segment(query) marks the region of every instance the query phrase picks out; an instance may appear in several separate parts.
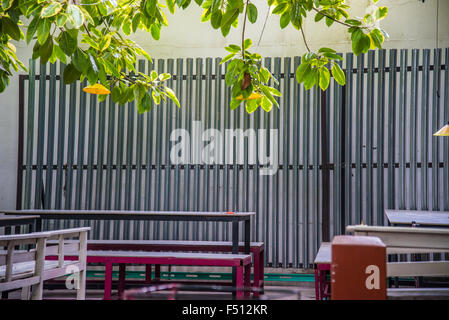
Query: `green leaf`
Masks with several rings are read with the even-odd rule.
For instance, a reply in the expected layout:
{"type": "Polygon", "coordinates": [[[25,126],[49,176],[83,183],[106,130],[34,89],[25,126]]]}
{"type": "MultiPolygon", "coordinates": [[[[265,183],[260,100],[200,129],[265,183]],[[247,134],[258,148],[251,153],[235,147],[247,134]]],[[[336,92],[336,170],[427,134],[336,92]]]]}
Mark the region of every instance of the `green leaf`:
{"type": "Polygon", "coordinates": [[[247,8],[248,12],[248,19],[251,23],[255,23],[257,19],[258,13],[256,6],[254,4],[250,3],[247,8]]]}
{"type": "Polygon", "coordinates": [[[246,103],[246,110],[248,114],[250,114],[257,110],[257,109],[259,105],[258,100],[247,100],[246,103]]]}
{"type": "Polygon", "coordinates": [[[173,100],[178,107],[180,107],[180,104],[178,99],[172,89],[171,89],[167,87],[165,87],[165,92],[170,99],[173,100]]]}
{"type": "Polygon", "coordinates": [[[305,76],[303,84],[305,89],[308,90],[314,86],[317,82],[319,77],[319,73],[318,68],[312,68],[305,76]]]}
{"type": "Polygon", "coordinates": [[[3,9],[3,11],[7,11],[12,6],[14,2],[14,0],[3,0],[1,1],[1,5],[0,7],[4,8],[3,9]]]}
{"type": "Polygon", "coordinates": [[[239,13],[239,9],[237,8],[229,8],[224,14],[222,18],[222,29],[226,27],[230,27],[234,21],[238,18],[239,13]]]}
{"type": "Polygon", "coordinates": [[[330,79],[330,74],[329,70],[325,67],[323,67],[319,69],[319,85],[320,87],[323,91],[326,90],[329,85],[330,79]]]}
{"type": "Polygon", "coordinates": [[[230,103],[230,108],[231,110],[235,110],[241,103],[242,102],[241,100],[233,99],[232,99],[230,103]]]}
{"type": "Polygon", "coordinates": [[[117,103],[119,100],[121,95],[121,91],[119,86],[114,86],[114,87],[111,91],[111,97],[113,101],[117,103]]]}
{"type": "Polygon", "coordinates": [[[66,12],[68,14],[68,18],[71,23],[72,23],[74,27],[78,29],[83,25],[84,21],[84,16],[82,12],[78,7],[78,6],[71,4],[70,3],[67,7],[66,12]]]}
{"type": "Polygon", "coordinates": [[[374,21],[374,19],[372,15],[371,14],[367,14],[363,17],[365,18],[363,19],[366,24],[372,24],[374,21]]]}
{"type": "Polygon", "coordinates": [[[72,57],[72,62],[76,68],[84,74],[88,74],[87,73],[89,66],[89,62],[87,58],[83,52],[78,48],[77,48],[74,53],[72,57]]]}
{"type": "Polygon", "coordinates": [[[331,70],[333,78],[334,78],[336,82],[343,86],[344,84],[345,86],[345,75],[343,71],[339,65],[335,63],[334,63],[331,70]]]}
{"type": "Polygon", "coordinates": [[[251,47],[252,44],[252,40],[250,39],[245,39],[243,45],[244,50],[246,50],[251,47]]]}
{"type": "Polygon", "coordinates": [[[122,28],[122,29],[125,35],[129,36],[131,33],[131,25],[132,21],[131,20],[127,20],[123,23],[122,28]]]}
{"type": "Polygon", "coordinates": [[[53,40],[51,36],[49,36],[44,44],[42,44],[39,48],[40,59],[42,64],[46,64],[52,54],[53,50],[53,40]]]}
{"type": "Polygon", "coordinates": [[[157,79],[158,75],[158,73],[154,70],[152,70],[150,74],[151,81],[155,81],[157,79]]]}
{"type": "Polygon", "coordinates": [[[159,40],[160,38],[160,32],[161,30],[160,25],[155,23],[151,25],[151,29],[150,29],[152,37],[156,40],[159,40]]]}
{"type": "Polygon", "coordinates": [[[89,84],[92,85],[96,83],[97,83],[98,79],[98,73],[96,72],[91,68],[89,68],[88,71],[87,76],[89,84]]]}
{"type": "Polygon", "coordinates": [[[158,78],[161,82],[164,81],[165,81],[171,78],[171,74],[167,73],[163,73],[159,75],[158,78]]]}
{"type": "Polygon", "coordinates": [[[67,20],[68,19],[66,14],[62,14],[58,15],[58,16],[56,20],[56,23],[58,27],[64,27],[65,24],[67,20]]]}
{"type": "Polygon", "coordinates": [[[280,25],[281,29],[283,29],[289,25],[291,17],[290,12],[287,11],[283,13],[280,18],[280,25]]]}
{"type": "Polygon", "coordinates": [[[57,14],[61,11],[62,7],[62,4],[58,2],[51,2],[51,3],[45,6],[42,10],[40,14],[40,17],[43,18],[48,18],[53,16],[57,14]]]}
{"type": "Polygon", "coordinates": [[[37,34],[37,39],[40,45],[42,45],[47,39],[49,35],[51,24],[50,20],[46,19],[40,19],[38,23],[37,34]]]}
{"type": "Polygon", "coordinates": [[[222,12],[219,10],[217,10],[213,12],[211,18],[211,24],[214,29],[216,29],[220,28],[222,19],[222,12]]]}
{"type": "Polygon", "coordinates": [[[323,47],[319,49],[318,52],[319,53],[324,53],[326,52],[335,53],[337,52],[333,49],[325,47],[323,47]]]}
{"type": "Polygon", "coordinates": [[[329,52],[325,52],[324,51],[323,56],[329,59],[338,60],[343,60],[343,58],[335,53],[329,52]]]}
{"type": "Polygon", "coordinates": [[[268,87],[264,85],[260,85],[260,88],[264,94],[270,101],[273,105],[279,106],[276,100],[272,95],[268,87]]]}
{"type": "Polygon", "coordinates": [[[266,112],[270,112],[272,108],[273,105],[269,99],[265,96],[262,97],[261,105],[264,111],[265,110],[266,112]]]}
{"type": "Polygon", "coordinates": [[[1,18],[1,21],[3,32],[7,33],[11,38],[17,41],[21,40],[20,39],[20,34],[21,36],[20,30],[17,23],[16,24],[13,20],[6,16],[3,16],[2,20],[1,18]]]}
{"type": "Polygon", "coordinates": [[[65,68],[63,74],[63,80],[65,84],[69,84],[79,80],[81,73],[81,72],[76,69],[72,63],[69,63],[65,68]]]}
{"type": "Polygon", "coordinates": [[[39,20],[39,16],[35,16],[28,26],[26,33],[26,40],[27,44],[29,44],[37,30],[39,20]]]}
{"type": "Polygon", "coordinates": [[[358,55],[363,52],[364,53],[365,53],[370,49],[371,41],[370,37],[365,34],[362,32],[363,33],[359,36],[355,42],[354,40],[352,46],[354,54],[358,55]]]}
{"type": "Polygon", "coordinates": [[[156,104],[160,104],[161,100],[161,95],[155,90],[152,91],[152,96],[153,100],[156,104]]]}
{"type": "Polygon", "coordinates": [[[324,15],[318,12],[315,16],[314,20],[316,21],[314,22],[317,22],[323,19],[324,17],[324,15]]]}
{"type": "Polygon", "coordinates": [[[141,21],[142,14],[140,13],[138,13],[133,17],[132,22],[132,31],[135,33],[138,28],[141,21]]]}
{"type": "Polygon", "coordinates": [[[379,7],[375,12],[375,18],[378,20],[384,19],[387,15],[388,11],[388,8],[384,6],[383,7],[379,7]]]}
{"type": "Polygon", "coordinates": [[[334,20],[329,18],[329,17],[326,16],[325,21],[326,24],[329,28],[334,22],[334,20]]]}
{"type": "Polygon", "coordinates": [[[68,32],[64,31],[60,35],[58,39],[59,46],[60,46],[63,52],[67,55],[72,55],[75,51],[77,47],[77,40],[73,38],[72,37],[68,32]]]}
{"type": "Polygon", "coordinates": [[[231,53],[236,53],[242,50],[241,49],[239,46],[232,44],[224,48],[226,50],[231,53]]]}
{"type": "Polygon", "coordinates": [[[291,17],[290,17],[292,25],[297,29],[299,30],[300,29],[302,24],[302,20],[301,11],[302,7],[299,1],[295,1],[292,3],[291,10],[291,17]]]}
{"type": "Polygon", "coordinates": [[[167,6],[171,14],[174,14],[175,12],[175,4],[174,0],[166,0],[167,6]]]}
{"type": "Polygon", "coordinates": [[[232,59],[235,55],[235,53],[232,53],[224,57],[220,63],[221,64],[222,64],[232,59]]]}
{"type": "Polygon", "coordinates": [[[53,50],[55,55],[59,60],[65,64],[67,63],[67,57],[66,55],[59,46],[54,44],[53,46],[53,50]]]}
{"type": "Polygon", "coordinates": [[[268,87],[268,89],[273,96],[282,96],[282,94],[276,89],[272,87],[268,87]]]}
{"type": "Polygon", "coordinates": [[[380,49],[382,48],[382,44],[384,40],[384,36],[383,35],[380,31],[379,29],[373,29],[370,34],[371,38],[373,41],[376,47],[380,49]]]}
{"type": "Polygon", "coordinates": [[[302,83],[304,80],[306,75],[311,69],[311,65],[308,63],[302,62],[298,67],[296,71],[296,79],[298,83],[302,83]]]}
{"type": "Polygon", "coordinates": [[[106,34],[108,35],[104,36],[100,43],[100,51],[102,51],[106,50],[109,46],[111,42],[111,38],[112,39],[110,34],[106,34]]]}
{"type": "Polygon", "coordinates": [[[263,67],[261,67],[259,71],[263,78],[263,82],[268,82],[271,76],[271,74],[267,68],[263,67]]]}
{"type": "Polygon", "coordinates": [[[358,26],[363,25],[361,24],[363,23],[358,20],[352,19],[349,19],[345,20],[345,23],[355,26],[358,26]]]}
{"type": "Polygon", "coordinates": [[[229,34],[231,26],[223,26],[223,24],[222,22],[221,31],[222,35],[225,37],[229,34]]]}
{"type": "Polygon", "coordinates": [[[272,14],[282,14],[285,10],[287,7],[287,3],[282,3],[278,5],[277,5],[273,11],[272,10],[272,14]]]}

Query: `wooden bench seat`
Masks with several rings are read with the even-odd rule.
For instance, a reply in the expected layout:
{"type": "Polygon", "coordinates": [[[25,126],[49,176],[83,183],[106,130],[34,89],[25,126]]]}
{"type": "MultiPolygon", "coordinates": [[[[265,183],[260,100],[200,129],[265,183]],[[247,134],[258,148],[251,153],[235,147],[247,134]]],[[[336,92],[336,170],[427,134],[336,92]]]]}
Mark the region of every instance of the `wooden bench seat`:
{"type": "MultiPolygon", "coordinates": [[[[203,253],[169,252],[128,251],[120,250],[87,250],[87,263],[98,263],[105,264],[104,300],[109,300],[111,296],[112,280],[112,264],[118,264],[122,265],[131,264],[143,264],[172,265],[195,266],[211,266],[232,267],[236,267],[236,277],[237,297],[242,297],[243,293],[242,288],[250,286],[250,279],[251,255],[247,254],[203,253]]],[[[124,275],[122,269],[119,275],[119,282],[123,283],[124,275]]],[[[71,257],[66,257],[66,259],[71,259],[71,257]]]]}
{"type": "MultiPolygon", "coordinates": [[[[232,252],[232,241],[195,241],[173,240],[88,240],[87,247],[88,251],[97,250],[112,250],[135,251],[145,251],[152,252],[156,251],[211,252],[232,252]]],[[[253,271],[254,277],[251,285],[255,288],[263,289],[264,285],[264,242],[250,242],[250,251],[253,256],[253,271]]],[[[151,283],[152,265],[146,263],[146,283],[151,283]]],[[[119,295],[121,295],[125,286],[125,277],[119,280],[119,295]]],[[[155,264],[155,280],[160,280],[160,264],[155,264]]],[[[126,274],[126,264],[120,264],[120,274],[126,274]]],[[[244,252],[244,242],[239,242],[239,252],[244,252]]],[[[257,291],[254,296],[258,296],[257,291]]]]}
{"type": "MultiPolygon", "coordinates": [[[[35,261],[28,261],[26,262],[13,263],[12,269],[11,280],[14,280],[28,277],[34,274],[35,270],[35,261]]],[[[54,261],[46,260],[44,263],[44,271],[55,269],[58,267],[58,261],[54,261]]],[[[4,280],[6,276],[6,266],[0,266],[0,281],[4,280]]],[[[53,273],[49,274],[44,272],[43,279],[44,281],[59,276],[53,273]]],[[[70,265],[74,265],[72,261],[66,261],[59,267],[66,267],[70,265]]],[[[63,272],[59,272],[60,276],[63,276],[67,273],[63,272]]]]}
{"type": "Polygon", "coordinates": [[[22,299],[30,299],[30,288],[32,287],[31,299],[42,300],[43,284],[46,280],[58,278],[67,274],[77,273],[77,283],[73,286],[77,288],[77,299],[85,299],[85,277],[86,267],[87,233],[91,228],[75,228],[70,229],[22,234],[6,235],[0,236],[0,248],[7,248],[0,251],[0,292],[7,292],[18,289],[22,289],[22,299]],[[54,256],[56,261],[46,261],[46,255],[54,256]],[[65,239],[75,238],[79,241],[70,241],[70,243],[65,239]],[[71,259],[64,259],[66,254],[71,256],[71,259]],[[26,250],[20,250],[20,246],[29,248],[26,250]],[[52,239],[57,241],[54,244],[50,243],[52,239]]]}

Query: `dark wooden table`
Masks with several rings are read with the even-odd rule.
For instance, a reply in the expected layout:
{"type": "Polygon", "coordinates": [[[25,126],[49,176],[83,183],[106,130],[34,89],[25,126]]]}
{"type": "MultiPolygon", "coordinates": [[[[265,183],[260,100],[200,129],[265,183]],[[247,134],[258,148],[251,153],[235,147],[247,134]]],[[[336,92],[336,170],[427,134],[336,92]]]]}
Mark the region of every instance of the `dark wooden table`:
{"type": "Polygon", "coordinates": [[[0,227],[6,227],[7,234],[10,230],[11,226],[15,226],[17,227],[21,225],[28,225],[30,229],[29,228],[29,232],[40,231],[41,229],[41,217],[38,215],[18,215],[2,214],[0,211],[0,227]]]}
{"type": "MultiPolygon", "coordinates": [[[[150,211],[100,210],[56,210],[43,209],[39,210],[8,210],[3,212],[8,215],[25,216],[39,215],[43,219],[64,219],[87,220],[133,220],[156,221],[192,221],[207,222],[211,221],[222,222],[228,222],[232,223],[232,254],[238,254],[239,250],[239,223],[243,223],[244,227],[243,231],[244,253],[249,255],[250,251],[250,234],[251,230],[250,221],[251,217],[255,215],[255,212],[210,212],[188,211],[150,211]]],[[[233,283],[235,286],[236,280],[236,271],[233,267],[233,283]]]]}
{"type": "Polygon", "coordinates": [[[443,211],[429,211],[407,210],[394,210],[386,209],[385,214],[390,224],[394,226],[409,226],[413,225],[423,227],[438,227],[449,228],[449,212],[443,211]]]}

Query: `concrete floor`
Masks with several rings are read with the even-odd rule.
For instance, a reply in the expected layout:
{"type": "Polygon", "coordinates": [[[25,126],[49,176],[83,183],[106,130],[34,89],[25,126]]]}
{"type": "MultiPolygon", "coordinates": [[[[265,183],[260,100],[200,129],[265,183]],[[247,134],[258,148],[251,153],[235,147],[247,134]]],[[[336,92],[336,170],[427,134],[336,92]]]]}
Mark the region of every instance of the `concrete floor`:
{"type": "MultiPolygon", "coordinates": [[[[264,294],[260,296],[259,300],[298,300],[298,294],[299,296],[299,300],[315,300],[315,288],[308,283],[300,283],[292,285],[281,285],[266,285],[264,294]]],[[[229,293],[215,292],[207,291],[209,292],[180,291],[175,299],[184,300],[188,299],[195,300],[231,300],[233,296],[229,293]]],[[[76,299],[76,295],[72,290],[62,289],[57,289],[51,290],[45,289],[43,295],[45,300],[69,300],[76,299]]],[[[155,292],[148,296],[135,297],[135,299],[162,300],[168,300],[171,294],[170,291],[161,291],[159,292],[155,292]]],[[[103,300],[103,291],[98,289],[89,289],[86,293],[86,300],[103,300]]],[[[20,291],[9,292],[8,299],[20,299],[20,291]]],[[[118,300],[117,292],[114,289],[112,292],[112,300],[118,300]]]]}

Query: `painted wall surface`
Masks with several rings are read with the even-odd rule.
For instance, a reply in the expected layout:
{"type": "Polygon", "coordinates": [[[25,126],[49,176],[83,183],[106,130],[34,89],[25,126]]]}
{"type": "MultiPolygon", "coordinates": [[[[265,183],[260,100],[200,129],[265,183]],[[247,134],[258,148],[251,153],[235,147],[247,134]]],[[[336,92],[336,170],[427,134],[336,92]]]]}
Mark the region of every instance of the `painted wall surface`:
{"type": "MultiPolygon", "coordinates": [[[[241,42],[241,23],[237,29],[232,29],[228,37],[224,38],[219,30],[215,30],[207,23],[200,23],[201,9],[194,4],[185,10],[177,9],[175,15],[167,15],[169,26],[162,30],[160,41],[154,41],[149,34],[139,33],[132,37],[155,58],[200,57],[221,57],[225,55],[224,45],[241,42]]],[[[380,1],[379,4],[388,6],[389,12],[388,17],[382,21],[382,26],[390,36],[384,44],[384,48],[435,48],[436,46],[444,48],[449,46],[449,20],[445,17],[449,16],[449,1],[439,0],[427,0],[423,2],[416,0],[395,0],[393,1],[380,1]]],[[[10,86],[0,96],[0,208],[10,209],[15,207],[18,125],[19,79],[15,74],[11,79],[10,86]]],[[[259,18],[255,24],[247,24],[246,36],[253,39],[254,44],[253,49],[264,56],[281,57],[302,55],[306,50],[300,33],[291,26],[281,31],[279,25],[279,15],[268,16],[264,27],[267,10],[266,0],[254,0],[259,9],[259,18]]],[[[333,48],[341,52],[347,52],[351,50],[350,38],[344,27],[333,25],[329,30],[324,23],[314,23],[312,15],[306,22],[304,28],[309,46],[313,51],[324,46],[333,48]]],[[[362,17],[369,9],[370,0],[350,0],[351,16],[362,17]]],[[[27,64],[32,52],[33,42],[28,46],[23,42],[16,44],[18,57],[27,64]]]]}

